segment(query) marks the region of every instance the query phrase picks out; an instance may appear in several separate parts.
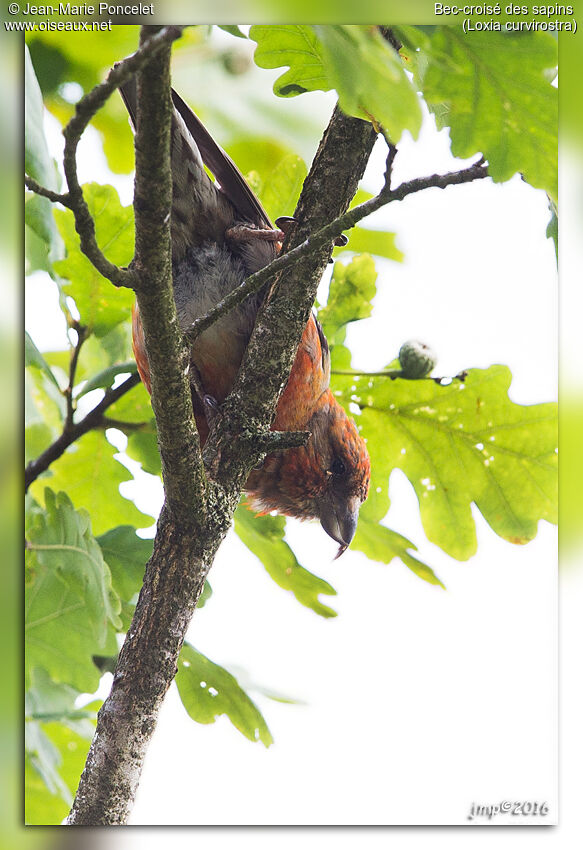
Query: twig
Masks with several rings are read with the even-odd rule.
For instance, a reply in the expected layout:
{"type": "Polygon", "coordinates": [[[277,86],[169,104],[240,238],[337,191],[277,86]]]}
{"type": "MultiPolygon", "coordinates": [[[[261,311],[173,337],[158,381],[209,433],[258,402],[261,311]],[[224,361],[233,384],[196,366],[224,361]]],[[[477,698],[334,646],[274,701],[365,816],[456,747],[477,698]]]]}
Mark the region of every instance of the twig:
{"type": "Polygon", "coordinates": [[[75,321],[71,328],[77,332],[77,341],[72,351],[69,370],[69,381],[65,393],[67,409],[64,428],[64,432],[68,432],[73,425],[73,419],[75,408],[73,400],[73,390],[75,383],[75,378],[78,361],[81,349],[87,337],[87,328],[76,321],[75,321]]]}
{"type": "Polygon", "coordinates": [[[77,175],[76,154],[78,144],[89,122],[114,91],[138,71],[163,48],[181,36],[183,27],[169,26],[163,28],[142,44],[134,54],[114,66],[103,83],[96,86],[76,104],[75,113],[64,129],[65,144],[63,162],[68,192],[61,194],[51,191],[26,174],[25,185],[32,191],[55,202],[61,203],[73,211],[76,230],[80,238],[80,249],[103,276],[116,286],[121,286],[137,289],[140,279],[132,268],[122,269],[108,260],[97,244],[94,221],[84,197],[77,175]]]}
{"type": "Polygon", "coordinates": [[[412,194],[430,188],[444,188],[488,177],[487,166],[483,164],[483,159],[467,168],[441,175],[435,174],[403,183],[393,191],[390,186],[393,163],[397,150],[393,145],[389,145],[389,150],[387,155],[384,186],[377,196],[352,208],[311,235],[301,244],[275,259],[272,263],[249,277],[236,289],[219,302],[205,315],[195,320],[184,333],[191,343],[207,328],[251,295],[257,292],[268,282],[302,258],[333,242],[343,231],[351,229],[364,218],[393,201],[400,201],[412,194]]]}
{"type": "Polygon", "coordinates": [[[26,187],[31,191],[50,200],[55,203],[60,203],[66,207],[70,207],[70,198],[68,193],[59,193],[49,189],[39,184],[36,180],[25,173],[24,180],[26,187]]]}
{"type": "MultiPolygon", "coordinates": [[[[188,351],[179,332],[172,285],[170,218],[172,191],[170,164],[171,101],[170,96],[170,45],[165,46],[141,70],[137,78],[136,177],[135,181],[136,249],[133,268],[141,283],[137,295],[151,375],[152,404],[156,418],[166,500],[158,519],[156,537],[135,611],[116,665],[111,691],[98,714],[97,727],[67,822],[71,825],[125,824],[131,810],[146,753],[163,698],[176,673],[178,654],[217,548],[227,532],[241,490],[231,495],[222,513],[214,502],[211,517],[198,435],[194,421],[188,375],[188,351]]],[[[155,38],[157,27],[141,27],[140,44],[155,38]]]]}
{"type": "Polygon", "coordinates": [[[60,457],[70,445],[90,430],[103,426],[103,412],[141,381],[137,373],[132,375],[116,388],[107,390],[102,400],[78,423],[73,423],[64,429],[62,434],[37,458],[30,462],[25,469],[25,492],[40,474],[48,469],[50,465],[60,457]]]}
{"type": "Polygon", "coordinates": [[[356,377],[385,377],[393,380],[397,378],[402,378],[406,380],[412,380],[419,381],[421,380],[432,381],[442,385],[444,381],[451,382],[457,380],[462,382],[466,380],[467,376],[467,370],[464,370],[454,376],[441,376],[439,377],[427,375],[417,378],[412,378],[403,373],[403,369],[392,369],[373,371],[332,369],[330,375],[356,377]]]}

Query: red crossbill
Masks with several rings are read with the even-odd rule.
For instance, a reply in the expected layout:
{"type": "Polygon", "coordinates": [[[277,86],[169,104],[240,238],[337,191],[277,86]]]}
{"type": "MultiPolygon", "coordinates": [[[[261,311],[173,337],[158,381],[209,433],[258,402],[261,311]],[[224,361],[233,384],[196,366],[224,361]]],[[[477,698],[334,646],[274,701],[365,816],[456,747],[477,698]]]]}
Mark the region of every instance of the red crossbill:
{"type": "MultiPolygon", "coordinates": [[[[171,149],[173,192],[171,220],[174,292],[180,328],[186,329],[247,277],[268,264],[277,256],[283,235],[274,226],[229,156],[218,146],[190,108],[173,92],[174,107],[171,149]],[[215,183],[207,176],[204,165],[215,175],[215,183]]],[[[276,409],[272,430],[305,430],[312,434],[305,446],[268,455],[261,467],[251,472],[245,486],[251,507],[264,513],[273,511],[302,519],[319,519],[325,531],[340,544],[339,555],[347,548],[355,533],[360,505],[367,497],[370,475],[370,462],[365,442],[330,390],[330,358],[328,345],[318,321],[311,315],[303,334],[291,372],[276,409]]],[[[208,397],[220,405],[229,394],[251,334],[264,292],[250,297],[203,332],[191,347],[192,392],[193,408],[202,444],[208,435],[208,397]]],[[[149,367],[138,309],[133,314],[133,345],[139,372],[146,387],[150,391],[149,367]]],[[[135,122],[135,84],[129,83],[121,89],[131,117],[135,122]]]]}

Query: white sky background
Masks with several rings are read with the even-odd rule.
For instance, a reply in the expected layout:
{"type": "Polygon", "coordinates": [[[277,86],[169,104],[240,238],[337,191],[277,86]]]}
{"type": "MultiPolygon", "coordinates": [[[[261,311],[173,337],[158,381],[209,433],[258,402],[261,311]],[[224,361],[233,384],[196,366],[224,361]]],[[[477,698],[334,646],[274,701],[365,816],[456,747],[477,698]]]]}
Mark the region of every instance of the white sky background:
{"type": "MultiPolygon", "coordinates": [[[[423,582],[396,560],[386,567],[351,551],[332,563],[335,546],[318,525],[288,522],[288,537],[303,566],[332,582],[339,595],[329,600],[340,616],[324,621],[276,585],[234,534],[224,543],[210,575],[214,597],[195,617],[187,637],[201,652],[253,682],[305,701],[305,706],[280,705],[252,692],[276,740],[270,750],[246,740],[224,716],[208,727],[191,722],[172,686],[148,755],[131,823],[139,824],[465,824],[472,802],[490,806],[506,799],[549,803],[550,813],[540,824],[557,819],[557,648],[556,529],[542,522],[536,540],[524,547],[511,546],[495,536],[475,510],[480,552],[465,564],[450,559],[423,537],[415,491],[398,470],[391,479],[388,525],[411,538],[448,588],[446,592],[423,582]]],[[[431,343],[439,355],[436,374],[454,374],[466,367],[505,363],[513,370],[512,399],[523,404],[555,400],[557,373],[557,284],[553,243],[544,236],[549,216],[545,194],[516,179],[498,186],[489,181],[420,193],[373,216],[363,224],[395,231],[406,261],[402,264],[379,260],[374,317],[351,327],[348,338],[357,368],[378,369],[394,357],[403,341],[412,337],[431,343]]],[[[451,158],[446,133],[437,133],[428,119],[418,142],[402,141],[395,166],[394,181],[460,168],[461,163],[451,158]]],[[[41,351],[65,344],[55,295],[47,280],[37,275],[28,290],[26,324],[41,351]]],[[[116,183],[92,140],[82,146],[81,179],[116,183]]],[[[159,508],[161,490],[142,474],[128,490],[142,509],[159,508]]],[[[334,98],[316,94],[295,99],[293,108],[313,110],[324,122],[334,98]]],[[[372,191],[382,183],[384,152],[377,149],[363,185],[372,191]]],[[[275,72],[260,71],[257,78],[267,87],[275,72]]],[[[125,180],[123,201],[131,200],[131,181],[125,180]]],[[[515,823],[517,819],[497,818],[492,823],[515,823]]]]}

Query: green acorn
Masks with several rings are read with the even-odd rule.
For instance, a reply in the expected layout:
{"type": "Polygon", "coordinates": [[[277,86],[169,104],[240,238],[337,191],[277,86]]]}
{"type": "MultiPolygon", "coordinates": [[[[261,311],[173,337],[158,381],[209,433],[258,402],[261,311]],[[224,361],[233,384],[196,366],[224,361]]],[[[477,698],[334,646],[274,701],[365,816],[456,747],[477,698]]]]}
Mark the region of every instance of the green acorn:
{"type": "Polygon", "coordinates": [[[426,344],[417,340],[409,340],[401,346],[398,357],[402,370],[403,377],[409,379],[417,379],[425,377],[432,371],[435,366],[437,361],[437,357],[434,351],[426,344]]]}

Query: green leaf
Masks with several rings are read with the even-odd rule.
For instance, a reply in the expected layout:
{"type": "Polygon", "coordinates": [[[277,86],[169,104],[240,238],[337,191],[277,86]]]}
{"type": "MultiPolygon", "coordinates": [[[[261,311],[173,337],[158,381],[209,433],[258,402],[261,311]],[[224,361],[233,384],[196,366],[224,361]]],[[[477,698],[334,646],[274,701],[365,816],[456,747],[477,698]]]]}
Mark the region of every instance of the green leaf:
{"type": "Polygon", "coordinates": [[[247,39],[247,37],[241,30],[238,25],[217,25],[219,29],[221,29],[238,38],[247,39]]]}
{"type": "Polygon", "coordinates": [[[90,741],[60,723],[33,724],[26,723],[27,748],[25,766],[25,820],[28,825],[59,825],[69,811],[89,749],[90,741]]]}
{"type": "MultiPolygon", "coordinates": [[[[72,212],[68,210],[54,210],[57,224],[66,247],[67,258],[54,263],[55,270],[70,281],[61,287],[64,293],[73,297],[80,315],[80,321],[99,337],[103,336],[119,323],[129,320],[134,299],[131,290],[113,287],[94,267],[81,251],[72,212]]],[[[133,207],[122,207],[115,189],[110,186],[91,183],[83,187],[85,199],[95,223],[97,243],[111,262],[125,267],[132,260],[134,246],[133,207]]]]}
{"type": "Polygon", "coordinates": [[[324,617],[335,617],[337,612],[320,602],[319,594],[335,595],[336,591],[328,582],[312,574],[299,564],[292,550],[284,540],[285,520],[282,516],[256,516],[243,505],[239,505],[234,516],[235,531],[248,548],[262,563],[273,580],[283,589],[291,591],[299,602],[324,617]]]}
{"type": "Polygon", "coordinates": [[[72,803],[73,799],[71,792],[60,775],[59,768],[63,761],[57,748],[49,739],[39,724],[28,722],[25,726],[25,782],[27,789],[31,791],[31,803],[37,811],[31,810],[27,799],[25,818],[27,824],[39,824],[53,823],[52,819],[44,821],[45,817],[50,818],[51,814],[39,802],[37,795],[43,796],[48,795],[56,805],[55,808],[61,819],[65,816],[72,803]],[[43,817],[42,821],[35,820],[38,816],[43,817]]]}
{"type": "MultiPolygon", "coordinates": [[[[25,425],[25,463],[37,457],[61,434],[65,412],[65,402],[63,396],[54,384],[53,379],[49,378],[46,370],[35,363],[25,373],[24,411],[25,425]]],[[[35,357],[30,347],[24,356],[28,357],[35,357]]]]}
{"type": "Polygon", "coordinates": [[[307,171],[306,165],[302,158],[294,154],[289,154],[283,158],[273,170],[266,182],[264,191],[260,195],[260,199],[270,217],[274,220],[282,215],[292,215],[295,209],[307,171]]]}
{"type": "Polygon", "coordinates": [[[197,603],[197,608],[203,608],[208,601],[212,595],[212,589],[207,578],[204,585],[203,589],[197,603]]]}
{"type": "Polygon", "coordinates": [[[353,258],[347,265],[340,262],[335,262],[326,306],[318,312],[318,318],[322,325],[326,336],[332,347],[336,341],[342,342],[344,337],[336,339],[339,332],[347,323],[369,317],[372,312],[372,300],[376,293],[376,282],[377,274],[374,262],[369,255],[365,254],[353,258]]]}
{"type": "Polygon", "coordinates": [[[546,233],[547,238],[552,238],[554,243],[556,259],[558,263],[558,214],[556,205],[551,201],[549,201],[549,208],[551,213],[551,217],[547,226],[546,233]]]}
{"type": "Polygon", "coordinates": [[[110,367],[128,362],[132,359],[131,332],[131,326],[128,321],[115,326],[102,337],[90,336],[83,345],[77,366],[76,379],[78,383],[84,380],[90,379],[96,374],[110,367]]]}
{"type": "MultiPolygon", "coordinates": [[[[59,189],[58,174],[54,160],[50,156],[44,133],[44,107],[40,89],[30,57],[29,51],[25,44],[25,116],[24,142],[25,146],[25,171],[42,185],[54,191],[59,189]]],[[[25,206],[27,273],[39,269],[52,272],[50,262],[62,254],[62,244],[56,228],[51,201],[46,198],[34,195],[27,200],[25,206]]]]}
{"type": "MultiPolygon", "coordinates": [[[[153,415],[150,397],[143,384],[139,383],[107,409],[107,417],[132,424],[145,423],[150,423],[153,419],[153,415]]],[[[132,371],[136,371],[135,367],[132,371]]]]}
{"type": "Polygon", "coordinates": [[[427,537],[456,559],[466,559],[476,552],[476,533],[470,507],[473,501],[496,533],[513,543],[525,543],[536,535],[539,519],[557,522],[557,412],[555,404],[519,405],[507,398],[512,375],[506,366],[493,366],[485,370],[471,369],[464,382],[455,381],[448,386],[440,386],[431,381],[411,381],[364,376],[348,378],[350,384],[338,381],[340,399],[346,404],[350,399],[361,407],[362,413],[358,420],[367,441],[376,480],[363,511],[380,520],[386,506],[384,487],[393,468],[401,468],[412,483],[419,500],[422,520],[427,537]]]}
{"type": "Polygon", "coordinates": [[[358,254],[364,253],[371,254],[393,260],[398,262],[402,262],[404,255],[397,247],[395,243],[396,235],[393,233],[367,229],[359,227],[356,227],[346,233],[349,239],[347,246],[335,248],[335,256],[344,251],[349,251],[358,254]]]}
{"type": "MultiPolygon", "coordinates": [[[[101,548],[103,556],[111,570],[113,587],[124,603],[130,603],[141,589],[146,565],[152,553],[153,540],[138,537],[134,528],[130,526],[119,526],[96,538],[101,548]]],[[[196,607],[202,608],[213,593],[207,579],[196,607]]],[[[131,616],[133,606],[129,606],[127,613],[131,616]]]]}
{"type": "Polygon", "coordinates": [[[444,26],[437,29],[432,39],[429,65],[424,78],[424,95],[430,105],[446,104],[453,155],[466,158],[481,152],[489,162],[489,173],[496,182],[506,181],[518,171],[532,186],[544,189],[556,200],[557,196],[557,89],[548,81],[546,72],[557,65],[557,42],[550,34],[542,32],[516,35],[507,33],[473,32],[464,34],[458,26],[444,26]]]}
{"type": "Polygon", "coordinates": [[[108,622],[117,628],[121,627],[119,612],[121,607],[119,597],[112,587],[111,573],[102,556],[101,550],[91,533],[89,515],[84,511],[77,512],[67,494],[63,492],[56,494],[47,487],[45,493],[45,511],[34,511],[27,532],[27,551],[33,554],[35,566],[44,567],[52,572],[83,601],[98,643],[102,644],[105,640],[108,622]]]}
{"type": "Polygon", "coordinates": [[[95,707],[75,708],[75,702],[79,696],[79,691],[66,684],[54,682],[43,668],[37,668],[31,671],[30,679],[31,684],[25,695],[25,712],[27,722],[50,723],[61,723],[72,731],[88,740],[92,739],[94,732],[96,716],[95,707]]]}
{"type": "MultiPolygon", "coordinates": [[[[40,89],[30,57],[29,48],[25,45],[24,66],[25,76],[24,131],[25,155],[25,171],[45,187],[54,191],[58,191],[57,172],[54,161],[50,156],[43,129],[44,123],[44,107],[40,89]]],[[[50,202],[44,198],[47,204],[50,210],[50,202]]]]}
{"type": "Polygon", "coordinates": [[[83,384],[81,390],[74,395],[78,398],[96,389],[111,387],[117,375],[126,373],[133,374],[137,373],[137,367],[135,361],[126,361],[128,362],[112,365],[99,372],[83,384]]]}
{"type": "Polygon", "coordinates": [[[126,454],[132,459],[140,463],[144,472],[154,475],[161,476],[162,472],[161,462],[155,426],[155,422],[152,420],[151,426],[151,431],[142,430],[130,433],[128,437],[128,444],[126,448],[126,454]]]}
{"type": "Polygon", "coordinates": [[[119,491],[119,484],[132,479],[131,473],[113,456],[117,450],[108,442],[103,433],[93,430],[82,437],[51,465],[49,476],[40,478],[31,485],[31,492],[38,501],[42,501],[44,485],[49,481],[52,488],[56,490],[65,489],[78,509],[83,508],[90,513],[94,534],[100,534],[121,524],[129,524],[138,527],[148,527],[153,523],[151,518],[137,509],[133,502],[123,497],[119,491]]]}
{"type": "Polygon", "coordinates": [[[401,58],[382,36],[377,27],[345,25],[327,25],[314,27],[320,39],[327,79],[338,93],[340,106],[347,114],[373,121],[384,128],[394,144],[399,141],[404,131],[408,130],[416,139],[423,120],[418,96],[405,72],[401,58]]]}
{"type": "Polygon", "coordinates": [[[42,371],[60,392],[60,388],[58,382],[49,366],[43,356],[34,343],[28,332],[25,331],[25,366],[33,366],[42,371]]]}
{"type": "Polygon", "coordinates": [[[410,550],[416,550],[416,545],[406,538],[381,524],[375,519],[371,519],[366,509],[368,503],[365,504],[361,510],[356,534],[351,544],[351,548],[362,552],[372,560],[387,564],[394,558],[397,557],[420,578],[429,583],[445,588],[445,586],[430,567],[411,554],[410,550]]]}
{"type": "Polygon", "coordinates": [[[323,63],[322,46],[312,27],[305,25],[255,25],[250,28],[249,38],[257,42],[254,59],[258,67],[270,69],[288,65],[289,69],[274,83],[274,94],[283,97],[291,97],[309,91],[320,90],[327,91],[333,87],[329,80],[323,63]]]}
{"type": "MultiPolygon", "coordinates": [[[[87,529],[78,541],[77,566],[80,574],[78,578],[60,568],[58,549],[40,549],[44,542],[43,535],[51,542],[62,531],[58,526],[62,513],[68,514],[67,498],[63,494],[57,507],[64,505],[52,518],[37,506],[31,506],[27,519],[27,533],[33,547],[26,550],[25,613],[25,652],[26,670],[30,672],[37,667],[44,668],[55,682],[66,682],[82,692],[94,692],[99,684],[100,672],[92,661],[95,653],[114,654],[117,650],[114,627],[107,625],[109,616],[116,619],[119,601],[108,586],[111,581],[107,567],[103,565],[103,588],[107,594],[103,596],[98,577],[93,586],[91,574],[95,564],[88,564],[91,557],[97,562],[101,557],[100,550],[87,529]],[[78,588],[86,576],[91,593],[87,597],[79,595],[78,588]],[[108,628],[104,635],[103,622],[108,628]]],[[[64,549],[67,569],[75,566],[72,549],[64,549]]],[[[82,515],[78,515],[78,533],[85,520],[82,515]]],[[[64,529],[72,525],[70,515],[64,529]]]]}
{"type": "Polygon", "coordinates": [[[63,256],[64,247],[58,231],[53,213],[53,206],[49,200],[37,195],[32,195],[25,201],[25,214],[27,258],[29,262],[29,272],[39,268],[46,270],[54,277],[54,273],[52,269],[52,263],[63,256]],[[33,250],[37,252],[38,257],[36,262],[31,254],[33,250]]]}
{"type": "Polygon", "coordinates": [[[152,553],[153,543],[152,539],[144,539],[137,536],[135,528],[125,525],[111,529],[96,539],[101,549],[103,556],[110,568],[114,588],[123,601],[129,601],[139,592],[143,581],[145,566],[152,553]]]}
{"type": "Polygon", "coordinates": [[[215,722],[216,717],[222,714],[226,714],[234,726],[251,741],[261,741],[267,748],[273,742],[273,738],[259,710],[228,671],[215,664],[189,644],[185,643],[179,656],[176,682],[182,702],[188,713],[196,722],[206,724],[215,722]]]}
{"type": "Polygon", "coordinates": [[[421,125],[421,112],[417,95],[408,79],[399,56],[382,37],[378,29],[370,26],[327,25],[314,27],[303,25],[251,26],[250,38],[257,42],[255,61],[259,67],[274,68],[285,66],[289,68],[274,84],[274,92],[281,97],[294,96],[308,91],[337,89],[341,108],[348,114],[374,121],[384,127],[396,144],[406,128],[416,139],[421,125]]]}

